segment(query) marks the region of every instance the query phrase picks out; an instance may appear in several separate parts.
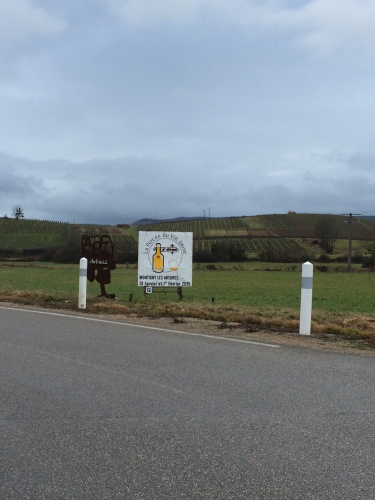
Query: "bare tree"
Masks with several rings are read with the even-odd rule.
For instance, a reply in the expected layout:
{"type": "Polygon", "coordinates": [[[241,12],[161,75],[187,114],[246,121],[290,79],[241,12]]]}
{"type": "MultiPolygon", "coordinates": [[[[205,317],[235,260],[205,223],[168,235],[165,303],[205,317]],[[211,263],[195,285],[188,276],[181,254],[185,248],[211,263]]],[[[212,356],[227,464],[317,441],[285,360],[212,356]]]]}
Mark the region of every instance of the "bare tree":
{"type": "Polygon", "coordinates": [[[21,205],[17,205],[12,208],[12,214],[14,218],[19,220],[20,219],[24,218],[24,211],[21,205]]]}
{"type": "Polygon", "coordinates": [[[373,231],[369,231],[367,235],[367,239],[365,240],[360,241],[361,246],[370,254],[375,255],[375,234],[373,234],[373,231]]]}
{"type": "Polygon", "coordinates": [[[323,250],[327,253],[332,253],[334,246],[336,240],[338,236],[338,225],[336,220],[334,216],[327,215],[323,215],[318,221],[315,227],[315,236],[320,240],[320,244],[323,250]]]}

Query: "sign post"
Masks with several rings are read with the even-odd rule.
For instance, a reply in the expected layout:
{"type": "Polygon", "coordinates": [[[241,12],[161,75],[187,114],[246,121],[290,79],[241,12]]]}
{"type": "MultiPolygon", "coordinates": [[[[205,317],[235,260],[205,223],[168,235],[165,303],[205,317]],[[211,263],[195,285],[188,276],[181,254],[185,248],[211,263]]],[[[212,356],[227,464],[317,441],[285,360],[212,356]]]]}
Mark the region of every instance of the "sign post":
{"type": "Polygon", "coordinates": [[[178,232],[165,232],[139,231],[139,238],[138,265],[138,286],[147,287],[152,287],[152,291],[157,292],[158,287],[173,287],[179,289],[192,286],[192,264],[193,244],[192,233],[178,232]]]}
{"type": "Polygon", "coordinates": [[[78,308],[81,309],[85,309],[86,307],[87,284],[87,259],[84,257],[80,259],[79,283],[79,289],[78,308]]]}
{"type": "Polygon", "coordinates": [[[313,265],[309,262],[305,262],[302,266],[301,294],[300,317],[300,324],[299,333],[303,335],[310,335],[311,333],[312,298],[313,278],[313,265]]]}

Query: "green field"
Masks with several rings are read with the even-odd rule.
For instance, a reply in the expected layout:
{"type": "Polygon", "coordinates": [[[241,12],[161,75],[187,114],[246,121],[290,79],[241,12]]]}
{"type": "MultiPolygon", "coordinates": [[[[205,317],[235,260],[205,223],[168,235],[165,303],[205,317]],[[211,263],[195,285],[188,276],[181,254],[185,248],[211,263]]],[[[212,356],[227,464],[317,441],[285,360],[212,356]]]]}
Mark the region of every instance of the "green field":
{"type": "MultiPolygon", "coordinates": [[[[218,321],[224,324],[233,322],[245,328],[270,329],[287,332],[298,332],[299,322],[301,265],[265,265],[254,262],[237,266],[215,263],[216,270],[208,270],[206,265],[196,265],[193,271],[193,287],[183,289],[183,299],[180,303],[177,293],[168,289],[170,293],[161,292],[149,294],[144,298],[143,289],[137,286],[137,266],[121,265],[112,273],[112,283],[106,286],[107,293],[116,294],[116,300],[98,298],[100,291],[99,283],[88,283],[87,313],[120,314],[141,317],[188,317],[218,321]]],[[[314,272],[312,333],[339,335],[362,342],[371,347],[375,345],[375,273],[359,272],[358,266],[353,273],[343,272],[345,266],[328,265],[329,272],[314,272]]],[[[73,265],[34,263],[30,264],[4,263],[0,265],[0,302],[9,302],[40,307],[77,310],[79,266],[73,265]]]]}
{"type": "MultiPolygon", "coordinates": [[[[270,271],[263,270],[259,263],[230,269],[224,264],[216,264],[218,270],[211,271],[202,266],[200,270],[196,265],[193,274],[193,287],[184,289],[184,303],[212,304],[212,297],[215,305],[237,305],[260,308],[265,307],[299,309],[300,294],[301,266],[293,266],[296,270],[270,271]]],[[[314,276],[313,309],[331,312],[360,313],[375,313],[375,277],[374,273],[315,272],[314,276]]],[[[13,290],[36,291],[48,294],[60,300],[74,300],[78,293],[78,265],[41,264],[7,265],[0,265],[0,291],[13,290]]],[[[112,283],[107,286],[107,293],[115,293],[122,303],[128,302],[131,293],[135,301],[143,301],[143,289],[137,286],[137,269],[133,266],[119,266],[112,274],[112,283]]],[[[177,302],[179,298],[175,294],[154,293],[147,296],[146,302],[177,302]]],[[[99,294],[99,285],[88,283],[88,296],[94,297],[99,294]]],[[[291,269],[291,266],[274,265],[268,269],[291,269]]]]}
{"type": "MultiPolygon", "coordinates": [[[[143,289],[137,286],[137,265],[121,264],[112,274],[112,283],[106,286],[107,293],[116,294],[116,300],[99,298],[100,288],[98,283],[88,283],[88,312],[118,313],[152,317],[178,315],[242,324],[255,324],[262,328],[281,328],[285,331],[298,331],[300,299],[301,264],[277,264],[257,262],[256,258],[271,260],[279,255],[286,262],[293,259],[317,259],[323,252],[315,236],[314,229],[321,214],[273,214],[267,215],[189,220],[151,224],[136,227],[125,224],[107,226],[0,218],[0,300],[38,306],[77,309],[78,289],[78,264],[53,264],[40,261],[49,247],[54,252],[72,248],[72,243],[79,241],[83,232],[96,233],[108,232],[118,249],[136,250],[139,230],[193,232],[195,261],[201,262],[213,255],[212,248],[229,248],[233,245],[246,251],[248,262],[234,263],[195,264],[193,270],[193,287],[183,289],[183,301],[179,302],[177,293],[155,292],[144,298],[143,289]]],[[[340,231],[332,255],[337,261],[315,263],[313,298],[313,331],[353,336],[375,344],[375,273],[362,271],[359,264],[353,264],[353,273],[346,273],[345,255],[348,247],[348,225],[345,217],[332,215],[340,231]]],[[[356,220],[352,227],[353,252],[364,253],[370,242],[375,240],[375,220],[356,220]]],[[[122,262],[131,260],[125,250],[122,262]]]]}

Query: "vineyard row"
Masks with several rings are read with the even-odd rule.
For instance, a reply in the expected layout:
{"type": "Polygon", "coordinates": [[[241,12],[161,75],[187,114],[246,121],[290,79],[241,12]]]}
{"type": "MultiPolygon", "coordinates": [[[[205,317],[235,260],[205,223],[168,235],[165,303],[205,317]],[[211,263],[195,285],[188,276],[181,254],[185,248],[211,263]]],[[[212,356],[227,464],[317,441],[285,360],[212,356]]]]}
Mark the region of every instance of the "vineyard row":
{"type": "Polygon", "coordinates": [[[194,241],[194,252],[211,252],[212,246],[217,243],[219,244],[224,242],[231,245],[240,245],[244,247],[247,252],[257,254],[262,251],[267,251],[272,252],[281,250],[287,252],[298,249],[299,251],[305,248],[297,241],[293,239],[281,238],[231,238],[227,240],[211,238],[209,239],[202,239],[194,241]]]}
{"type": "Polygon", "coordinates": [[[182,221],[166,222],[147,225],[143,226],[139,226],[140,231],[145,228],[155,231],[174,232],[192,232],[196,235],[204,235],[207,230],[237,230],[246,229],[247,226],[241,218],[236,217],[230,218],[216,218],[182,221]]]}

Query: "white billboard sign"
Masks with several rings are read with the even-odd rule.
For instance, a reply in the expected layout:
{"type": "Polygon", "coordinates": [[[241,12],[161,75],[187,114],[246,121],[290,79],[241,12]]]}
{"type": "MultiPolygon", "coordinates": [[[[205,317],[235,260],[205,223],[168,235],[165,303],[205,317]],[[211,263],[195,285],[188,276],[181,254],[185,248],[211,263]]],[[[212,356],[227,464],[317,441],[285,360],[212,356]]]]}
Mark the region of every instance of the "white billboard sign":
{"type": "Polygon", "coordinates": [[[178,232],[165,232],[139,231],[139,238],[138,263],[138,286],[155,287],[161,286],[170,287],[170,286],[177,287],[192,286],[192,233],[178,232]]]}

